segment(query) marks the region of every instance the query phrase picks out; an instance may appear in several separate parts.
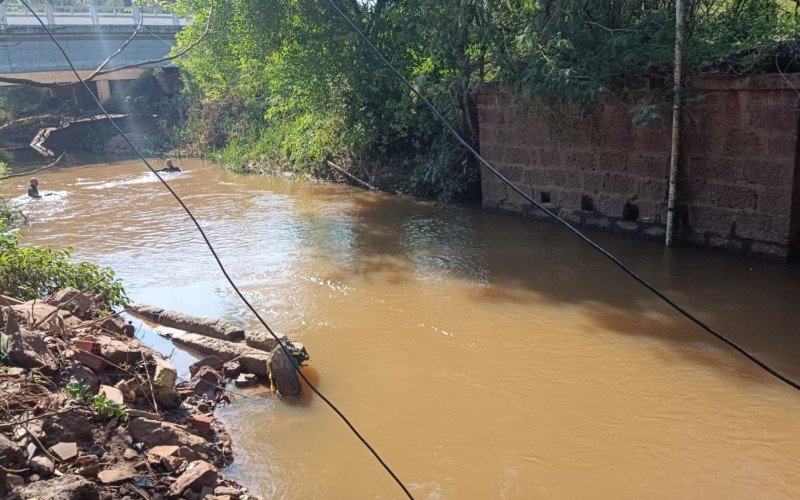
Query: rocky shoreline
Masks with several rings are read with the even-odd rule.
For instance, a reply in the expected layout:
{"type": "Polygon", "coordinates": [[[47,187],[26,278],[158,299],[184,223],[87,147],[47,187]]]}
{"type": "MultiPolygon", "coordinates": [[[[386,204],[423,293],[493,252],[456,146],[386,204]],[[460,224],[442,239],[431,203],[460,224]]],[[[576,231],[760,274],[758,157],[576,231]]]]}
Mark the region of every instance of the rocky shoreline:
{"type": "MultiPolygon", "coordinates": [[[[2,335],[0,346],[0,497],[10,499],[56,499],[67,500],[199,498],[223,500],[255,498],[239,485],[221,477],[219,471],[232,461],[231,438],[222,424],[214,419],[214,409],[233,402],[240,395],[234,388],[267,381],[283,396],[298,396],[302,390],[291,360],[267,332],[248,332],[222,321],[197,318],[148,306],[132,305],[129,310],[143,319],[183,330],[172,337],[175,343],[207,356],[190,366],[191,380],[179,382],[177,370],[169,361],[135,337],[133,325],[125,323],[117,314],[103,309],[103,297],[90,297],[74,289],[67,289],[43,300],[23,302],[0,296],[2,335]]],[[[293,357],[302,364],[308,357],[302,345],[281,339],[293,357]]]]}

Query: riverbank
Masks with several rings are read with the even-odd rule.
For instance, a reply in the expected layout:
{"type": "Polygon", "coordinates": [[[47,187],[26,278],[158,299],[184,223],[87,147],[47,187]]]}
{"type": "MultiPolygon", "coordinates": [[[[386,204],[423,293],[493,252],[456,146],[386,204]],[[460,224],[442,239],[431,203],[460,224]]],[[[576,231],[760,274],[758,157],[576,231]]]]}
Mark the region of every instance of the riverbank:
{"type": "Polygon", "coordinates": [[[102,308],[98,301],[70,288],[43,300],[23,302],[3,297],[2,322],[4,329],[0,370],[0,421],[0,494],[7,498],[55,498],[87,500],[113,498],[215,498],[221,500],[253,497],[235,482],[222,478],[220,471],[233,460],[230,434],[214,417],[214,409],[228,404],[237,397],[226,386],[238,373],[217,371],[207,357],[191,367],[192,380],[179,382],[177,370],[165,358],[135,337],[133,327],[102,308]]]}

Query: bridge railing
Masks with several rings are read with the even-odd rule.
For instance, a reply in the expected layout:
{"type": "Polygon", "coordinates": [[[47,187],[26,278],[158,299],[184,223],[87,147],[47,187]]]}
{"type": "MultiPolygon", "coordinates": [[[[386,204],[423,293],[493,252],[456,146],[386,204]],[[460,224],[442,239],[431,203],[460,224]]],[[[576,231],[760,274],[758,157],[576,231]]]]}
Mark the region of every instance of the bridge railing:
{"type": "MultiPolygon", "coordinates": [[[[90,5],[54,5],[50,3],[28,3],[41,19],[49,26],[112,25],[137,25],[143,17],[145,26],[172,26],[181,27],[190,23],[173,13],[166,12],[154,5],[134,6],[90,5]]],[[[38,22],[28,9],[18,1],[9,0],[0,4],[0,27],[38,25],[38,22]]]]}

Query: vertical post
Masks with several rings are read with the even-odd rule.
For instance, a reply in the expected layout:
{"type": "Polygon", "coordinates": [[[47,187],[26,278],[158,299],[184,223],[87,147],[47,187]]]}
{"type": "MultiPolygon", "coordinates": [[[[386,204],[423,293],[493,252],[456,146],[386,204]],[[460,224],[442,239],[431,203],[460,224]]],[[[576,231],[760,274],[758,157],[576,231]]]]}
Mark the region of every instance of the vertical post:
{"type": "Polygon", "coordinates": [[[91,18],[92,25],[99,25],[99,17],[98,8],[95,2],[91,2],[89,6],[89,10],[91,18]]]}
{"type": "Polygon", "coordinates": [[[6,27],[7,25],[7,20],[5,8],[1,2],[0,5],[0,27],[6,27]]]}
{"type": "Polygon", "coordinates": [[[680,107],[683,88],[684,48],[684,27],[685,7],[684,0],[676,0],[676,19],[675,60],[673,94],[673,112],[671,142],[671,152],[669,178],[668,206],[665,243],[668,247],[672,245],[674,232],[676,188],[679,161],[680,147],[681,123],[680,107]]]}
{"type": "Polygon", "coordinates": [[[55,20],[54,15],[53,6],[51,3],[47,2],[44,5],[45,13],[47,21],[48,26],[52,26],[51,27],[55,25],[55,20]]]}
{"type": "Polygon", "coordinates": [[[172,19],[173,26],[179,26],[180,22],[180,20],[177,14],[173,12],[171,15],[172,19]]]}
{"type": "Polygon", "coordinates": [[[139,23],[141,18],[142,14],[138,6],[134,5],[132,5],[132,11],[134,26],[138,26],[139,23]]]}

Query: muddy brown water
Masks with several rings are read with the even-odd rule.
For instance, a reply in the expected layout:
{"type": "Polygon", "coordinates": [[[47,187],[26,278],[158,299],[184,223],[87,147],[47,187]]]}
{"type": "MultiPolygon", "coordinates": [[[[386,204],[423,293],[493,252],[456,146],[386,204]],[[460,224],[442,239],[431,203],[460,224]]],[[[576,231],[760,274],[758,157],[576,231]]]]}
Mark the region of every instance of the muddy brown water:
{"type": "MultiPolygon", "coordinates": [[[[800,396],[676,315],[575,238],[553,224],[482,212],[477,206],[441,207],[429,202],[366,192],[343,186],[241,176],[199,161],[182,161],[187,173],[167,177],[201,221],[236,281],[273,326],[307,344],[320,388],[353,420],[419,498],[785,498],[800,497],[800,396]]],[[[222,278],[203,243],[175,202],[135,160],[73,167],[39,175],[41,190],[55,195],[22,204],[34,223],[25,233],[27,244],[74,245],[77,255],[117,269],[133,299],[200,315],[225,317],[255,325],[222,278]]],[[[227,473],[267,498],[400,498],[399,490],[339,420],[316,397],[289,404],[269,396],[245,399],[220,413],[232,430],[237,459],[227,473]]],[[[709,322],[792,376],[800,378],[800,272],[798,268],[682,248],[666,254],[660,245],[599,233],[598,240],[709,322]]],[[[23,193],[24,180],[3,183],[6,200],[23,193]]]]}

